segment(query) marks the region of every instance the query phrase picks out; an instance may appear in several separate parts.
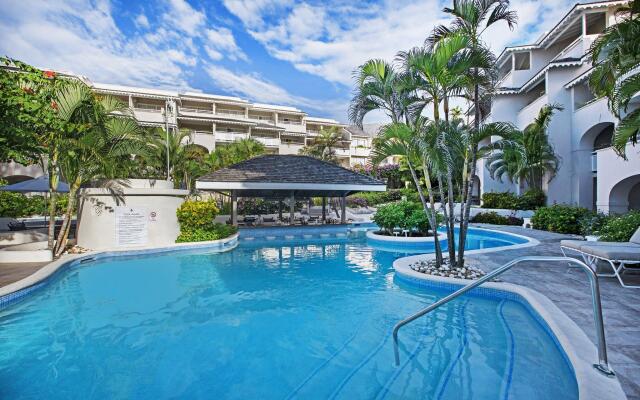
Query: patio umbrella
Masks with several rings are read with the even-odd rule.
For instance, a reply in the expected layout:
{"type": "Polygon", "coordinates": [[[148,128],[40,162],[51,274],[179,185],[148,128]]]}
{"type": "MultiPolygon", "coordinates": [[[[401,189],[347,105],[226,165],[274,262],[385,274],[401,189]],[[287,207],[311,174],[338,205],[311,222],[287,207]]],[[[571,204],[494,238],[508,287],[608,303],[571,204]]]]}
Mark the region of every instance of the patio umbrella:
{"type": "MultiPolygon", "coordinates": [[[[2,191],[6,191],[26,193],[31,192],[49,192],[49,177],[45,175],[43,176],[10,185],[1,186],[0,189],[2,191]]],[[[60,181],[59,181],[57,189],[56,187],[56,192],[63,193],[69,192],[69,187],[67,183],[60,181]]]]}
{"type": "MultiPolygon", "coordinates": [[[[46,194],[49,190],[49,178],[46,174],[40,177],[9,185],[1,186],[0,191],[6,191],[26,193],[35,192],[45,193],[45,207],[47,207],[47,198],[46,194]]],[[[68,184],[60,180],[55,192],[62,193],[69,193],[69,188],[68,184]]],[[[47,216],[45,213],[44,220],[45,226],[47,222],[47,216]]]]}

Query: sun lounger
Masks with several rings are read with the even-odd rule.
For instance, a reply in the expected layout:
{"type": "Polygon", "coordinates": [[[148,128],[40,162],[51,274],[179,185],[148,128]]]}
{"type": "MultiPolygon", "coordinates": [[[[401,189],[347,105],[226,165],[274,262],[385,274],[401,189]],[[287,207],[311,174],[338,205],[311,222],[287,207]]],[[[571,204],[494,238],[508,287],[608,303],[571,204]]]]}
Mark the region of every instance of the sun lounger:
{"type": "Polygon", "coordinates": [[[638,270],[640,266],[640,227],[631,238],[629,242],[601,242],[593,241],[565,240],[561,241],[561,250],[566,257],[566,251],[571,251],[579,253],[587,264],[596,270],[597,262],[602,261],[609,263],[612,269],[612,273],[598,273],[598,276],[605,277],[616,277],[623,287],[640,288],[640,285],[635,285],[625,284],[622,278],[622,274],[628,270],[638,270]],[[635,265],[639,267],[629,267],[629,265],[635,265]]]}

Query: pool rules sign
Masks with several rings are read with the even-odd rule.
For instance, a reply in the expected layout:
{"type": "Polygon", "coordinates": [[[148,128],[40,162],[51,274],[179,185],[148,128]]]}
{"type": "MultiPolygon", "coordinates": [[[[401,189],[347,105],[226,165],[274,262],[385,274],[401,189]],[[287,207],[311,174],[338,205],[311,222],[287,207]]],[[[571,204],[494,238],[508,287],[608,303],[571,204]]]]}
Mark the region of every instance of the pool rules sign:
{"type": "Polygon", "coordinates": [[[148,213],[145,208],[135,207],[126,207],[123,206],[115,208],[115,230],[116,246],[142,246],[147,244],[148,236],[147,222],[148,220],[148,213]]]}

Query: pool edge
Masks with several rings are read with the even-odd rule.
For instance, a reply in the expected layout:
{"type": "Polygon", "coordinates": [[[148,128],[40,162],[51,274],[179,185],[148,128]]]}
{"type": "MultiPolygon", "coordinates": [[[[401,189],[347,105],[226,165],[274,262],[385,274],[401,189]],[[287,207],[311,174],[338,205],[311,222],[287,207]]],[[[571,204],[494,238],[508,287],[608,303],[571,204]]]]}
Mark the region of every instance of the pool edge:
{"type": "MultiPolygon", "coordinates": [[[[627,398],[618,379],[614,377],[606,376],[595,369],[592,364],[598,360],[596,346],[589,339],[582,329],[547,297],[539,292],[520,285],[503,282],[488,282],[473,290],[483,288],[519,296],[538,316],[547,325],[549,332],[560,347],[573,369],[578,388],[579,400],[618,400],[627,398]]],[[[429,275],[412,270],[409,265],[415,261],[435,258],[433,254],[422,254],[399,258],[393,262],[394,272],[403,280],[413,284],[415,280],[441,287],[446,286],[461,287],[467,285],[470,281],[462,279],[434,276],[429,275]]],[[[500,250],[505,248],[496,248],[468,251],[467,254],[485,253],[500,250]]]]}
{"type": "Polygon", "coordinates": [[[56,260],[49,263],[32,274],[20,280],[0,288],[0,310],[11,304],[47,283],[47,280],[65,267],[73,264],[104,257],[149,254],[154,254],[179,250],[200,249],[217,249],[224,252],[234,249],[238,244],[239,233],[236,233],[228,238],[211,241],[201,242],[179,243],[158,247],[149,246],[141,247],[133,247],[121,249],[107,249],[87,252],[80,254],[67,254],[56,260]]]}

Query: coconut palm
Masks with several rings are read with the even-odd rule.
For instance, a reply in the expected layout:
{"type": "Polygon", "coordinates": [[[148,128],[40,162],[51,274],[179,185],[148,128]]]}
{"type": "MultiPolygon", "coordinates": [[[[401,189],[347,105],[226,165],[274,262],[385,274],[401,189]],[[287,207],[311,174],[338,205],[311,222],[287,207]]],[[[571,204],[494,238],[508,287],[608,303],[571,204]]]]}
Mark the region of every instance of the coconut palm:
{"type": "Polygon", "coordinates": [[[216,170],[266,153],[265,145],[252,138],[245,138],[223,146],[218,146],[214,151],[210,153],[206,160],[206,164],[210,170],[216,170]]]}
{"type": "Polygon", "coordinates": [[[336,149],[343,140],[341,129],[336,127],[332,127],[328,129],[322,129],[319,134],[319,135],[312,139],[310,144],[306,145],[300,150],[300,154],[311,156],[326,161],[337,163],[336,153],[336,149]]]}
{"type": "Polygon", "coordinates": [[[521,131],[515,129],[506,136],[504,141],[498,141],[492,146],[497,150],[487,157],[487,167],[492,177],[501,181],[505,175],[511,182],[521,183],[525,181],[530,188],[542,189],[545,177],[549,180],[553,178],[559,167],[559,160],[548,138],[547,129],[553,115],[557,111],[561,111],[562,107],[553,104],[549,104],[542,107],[534,122],[521,131]]]}
{"type": "Polygon", "coordinates": [[[620,121],[613,135],[612,144],[617,153],[626,158],[625,150],[628,142],[637,143],[640,130],[640,107],[630,112],[628,107],[632,97],[640,91],[640,40],[640,20],[636,17],[640,12],[640,1],[635,0],[618,12],[623,17],[620,22],[606,29],[604,33],[593,42],[591,49],[592,61],[594,69],[590,79],[590,86],[596,95],[608,97],[608,104],[611,111],[620,121]]]}
{"type": "Polygon", "coordinates": [[[86,84],[79,82],[72,82],[60,89],[56,95],[59,118],[67,122],[68,134],[59,144],[59,164],[62,177],[69,183],[69,198],[64,215],[64,220],[53,250],[55,258],[60,256],[65,249],[70,228],[72,213],[75,208],[79,190],[85,183],[98,181],[115,194],[120,186],[112,180],[127,173],[125,169],[132,154],[138,153],[144,146],[139,127],[128,107],[112,96],[97,96],[86,84]]]}

